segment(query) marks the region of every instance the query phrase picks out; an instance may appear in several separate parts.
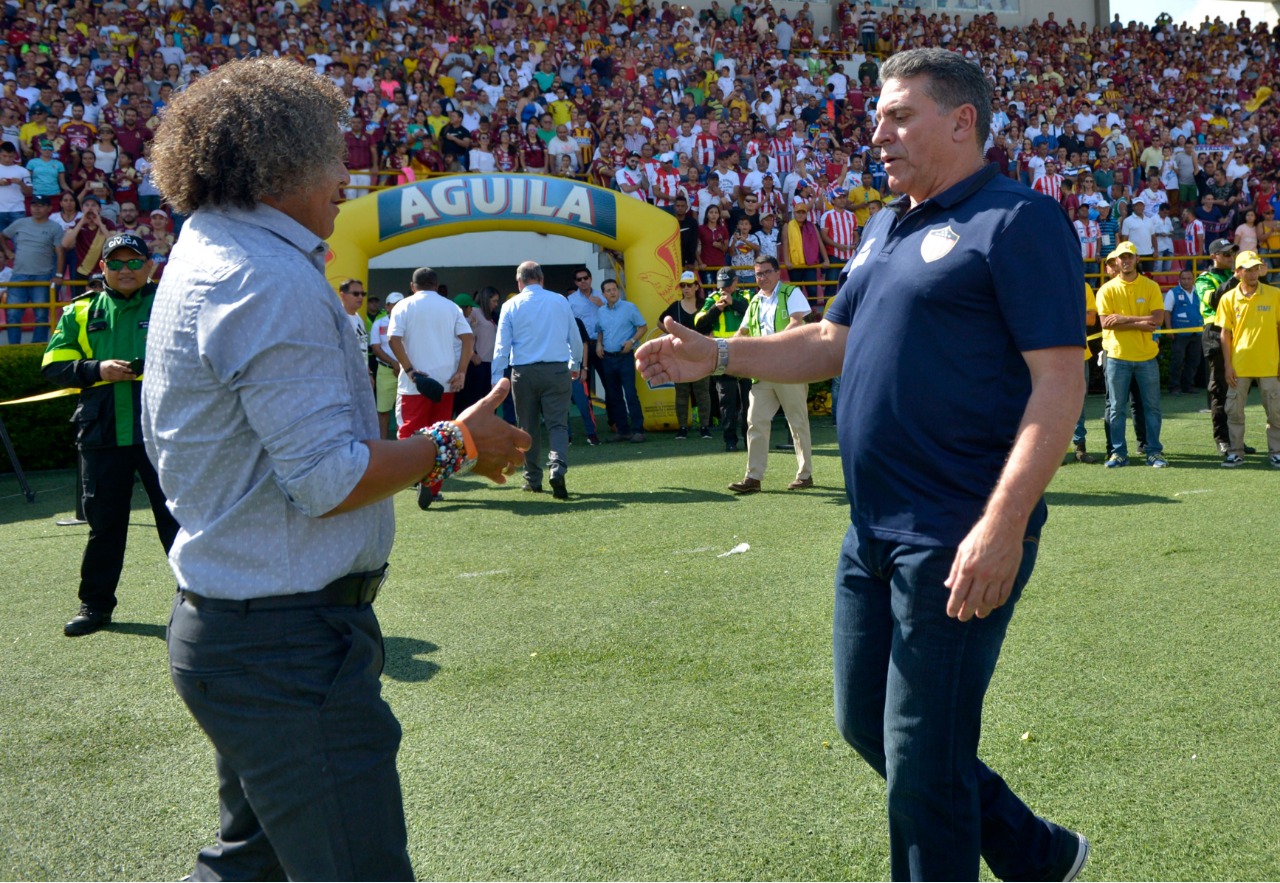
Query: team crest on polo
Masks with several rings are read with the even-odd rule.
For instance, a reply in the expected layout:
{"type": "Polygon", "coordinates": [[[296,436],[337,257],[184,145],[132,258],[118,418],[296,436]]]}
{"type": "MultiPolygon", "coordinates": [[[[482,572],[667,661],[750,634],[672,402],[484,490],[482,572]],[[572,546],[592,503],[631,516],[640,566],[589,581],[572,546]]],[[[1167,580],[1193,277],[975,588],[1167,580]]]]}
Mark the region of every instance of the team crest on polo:
{"type": "Polygon", "coordinates": [[[959,240],[959,235],[948,225],[947,227],[931,230],[924,238],[921,243],[920,252],[922,258],[927,264],[939,260],[949,254],[959,240]]]}

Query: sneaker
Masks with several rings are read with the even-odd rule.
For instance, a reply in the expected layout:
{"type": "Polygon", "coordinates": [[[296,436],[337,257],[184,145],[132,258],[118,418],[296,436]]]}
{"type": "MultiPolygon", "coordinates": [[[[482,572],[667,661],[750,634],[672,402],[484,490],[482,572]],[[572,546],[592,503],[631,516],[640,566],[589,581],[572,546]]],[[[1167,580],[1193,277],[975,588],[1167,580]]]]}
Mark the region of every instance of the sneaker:
{"type": "Polygon", "coordinates": [[[1180,389],[1174,388],[1175,389],[1170,389],[1169,394],[1172,397],[1179,397],[1183,394],[1180,389]]]}
{"type": "Polygon", "coordinates": [[[1140,453],[1145,454],[1148,452],[1147,446],[1145,442],[1138,443],[1138,449],[1140,453]]]}
{"type": "Polygon", "coordinates": [[[703,427],[700,431],[700,438],[706,440],[712,439],[713,437],[710,427],[703,427]]]}
{"type": "Polygon", "coordinates": [[[727,442],[725,448],[726,452],[736,452],[739,450],[739,446],[737,442],[727,442]]]}
{"type": "MultiPolygon", "coordinates": [[[[1244,457],[1235,453],[1228,453],[1221,464],[1222,468],[1234,468],[1244,464],[1244,457]]],[[[1276,458],[1272,458],[1273,465],[1280,465],[1275,462],[1276,458]]]]}
{"type": "Polygon", "coordinates": [[[542,493],[543,489],[541,484],[534,484],[526,480],[522,485],[521,489],[523,492],[536,493],[542,493]]]}
{"type": "Polygon", "coordinates": [[[599,436],[595,434],[591,434],[587,436],[588,444],[591,446],[599,446],[601,443],[599,436]]]}
{"type": "Polygon", "coordinates": [[[553,498],[560,500],[568,500],[569,496],[567,492],[565,480],[563,477],[552,477],[550,480],[553,498]]]}
{"type": "Polygon", "coordinates": [[[632,443],[644,443],[646,440],[646,435],[642,432],[637,432],[628,439],[632,443]]]}
{"type": "Polygon", "coordinates": [[[64,634],[69,637],[84,636],[105,628],[111,621],[111,613],[94,610],[86,605],[82,604],[77,615],[64,625],[64,634]]]}
{"type": "Polygon", "coordinates": [[[687,428],[680,428],[675,436],[675,440],[687,440],[688,436],[687,428]]]}
{"type": "Polygon", "coordinates": [[[1271,454],[1269,458],[1270,465],[1274,468],[1280,468],[1280,454],[1271,454]]]}
{"type": "Polygon", "coordinates": [[[417,492],[417,504],[420,509],[425,511],[430,508],[435,499],[435,495],[432,492],[429,485],[423,484],[419,484],[417,492]]]}
{"type": "Polygon", "coordinates": [[[625,434],[621,433],[616,433],[608,439],[608,442],[613,443],[620,443],[629,442],[633,436],[629,433],[625,434]]]}
{"type": "Polygon", "coordinates": [[[1106,468],[1118,468],[1128,466],[1128,457],[1113,453],[1107,460],[1105,464],[1106,468]]]}
{"type": "Polygon", "coordinates": [[[1170,464],[1159,454],[1151,454],[1146,458],[1147,465],[1153,468],[1166,468],[1170,464]]]}
{"type": "Polygon", "coordinates": [[[1074,833],[1078,840],[1077,853],[1074,861],[1067,873],[1062,879],[1064,881],[1073,881],[1077,880],[1088,859],[1090,851],[1090,843],[1082,834],[1074,833]]]}
{"type": "Polygon", "coordinates": [[[1257,449],[1251,446],[1245,445],[1244,448],[1244,454],[1249,455],[1253,455],[1257,453],[1257,449]]]}

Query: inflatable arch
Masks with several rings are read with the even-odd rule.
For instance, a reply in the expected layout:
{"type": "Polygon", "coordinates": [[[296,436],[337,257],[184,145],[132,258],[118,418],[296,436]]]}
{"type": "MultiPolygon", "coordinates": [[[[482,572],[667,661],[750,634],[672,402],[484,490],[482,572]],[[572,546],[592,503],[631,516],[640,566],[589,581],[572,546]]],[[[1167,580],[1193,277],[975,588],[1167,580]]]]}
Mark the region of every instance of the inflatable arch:
{"type": "MultiPolygon", "coordinates": [[[[621,193],[564,178],[519,174],[477,174],[438,177],[364,195],[341,206],[326,262],[326,276],[336,287],[344,277],[367,279],[369,258],[428,239],[464,233],[495,231],[528,231],[574,238],[622,252],[625,277],[620,280],[628,299],[635,303],[653,330],[662,311],[676,298],[681,267],[678,225],[672,215],[621,193]]],[[[676,428],[673,387],[651,389],[636,376],[646,429],[676,428]]],[[[516,264],[538,255],[511,255],[512,279],[516,264]]]]}

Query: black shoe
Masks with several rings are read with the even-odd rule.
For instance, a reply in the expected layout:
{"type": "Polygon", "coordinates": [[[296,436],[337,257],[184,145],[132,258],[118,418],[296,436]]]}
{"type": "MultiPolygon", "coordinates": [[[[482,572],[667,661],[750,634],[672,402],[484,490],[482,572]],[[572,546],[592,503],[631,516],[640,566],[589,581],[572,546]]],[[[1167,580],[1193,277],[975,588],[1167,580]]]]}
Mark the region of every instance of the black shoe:
{"type": "Polygon", "coordinates": [[[725,448],[726,452],[735,452],[739,450],[738,442],[727,442],[725,448]]]}
{"type": "Polygon", "coordinates": [[[428,484],[419,484],[417,494],[417,504],[420,509],[425,511],[430,508],[435,499],[435,497],[428,484]]]}
{"type": "Polygon", "coordinates": [[[569,497],[563,477],[554,477],[549,480],[552,488],[553,498],[566,501],[569,497]]]}
{"type": "Polygon", "coordinates": [[[712,433],[710,427],[703,427],[700,432],[700,438],[708,440],[713,438],[712,433]]]}
{"type": "Polygon", "coordinates": [[[599,446],[601,443],[599,436],[595,434],[590,434],[587,438],[589,446],[599,446]]]}
{"type": "Polygon", "coordinates": [[[543,487],[539,484],[532,484],[526,480],[522,486],[522,491],[534,493],[543,493],[543,487]]]}
{"type": "Polygon", "coordinates": [[[1245,445],[1243,449],[1246,455],[1253,455],[1257,453],[1257,449],[1251,446],[1245,445]]]}
{"type": "Polygon", "coordinates": [[[782,444],[774,445],[774,449],[778,451],[793,452],[795,448],[794,444],[787,444],[782,444]]]}
{"type": "Polygon", "coordinates": [[[64,635],[71,637],[87,635],[97,631],[109,625],[111,621],[111,614],[93,610],[86,605],[82,604],[77,615],[64,626],[64,635]]]}
{"type": "Polygon", "coordinates": [[[675,440],[688,440],[688,433],[687,428],[681,427],[674,436],[675,440]]]}

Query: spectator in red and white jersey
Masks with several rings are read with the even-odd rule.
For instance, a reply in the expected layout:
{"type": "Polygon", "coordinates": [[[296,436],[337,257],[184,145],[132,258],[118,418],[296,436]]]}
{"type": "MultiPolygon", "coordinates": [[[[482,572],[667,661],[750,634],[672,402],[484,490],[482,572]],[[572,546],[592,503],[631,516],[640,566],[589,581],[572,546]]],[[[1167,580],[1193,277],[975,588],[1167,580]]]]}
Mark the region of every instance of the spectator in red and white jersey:
{"type": "Polygon", "coordinates": [[[1064,178],[1056,172],[1057,165],[1055,159],[1048,157],[1044,157],[1044,174],[1034,181],[1032,188],[1038,192],[1043,193],[1060,202],[1061,198],[1061,185],[1064,178]]]}
{"type": "MultiPolygon", "coordinates": [[[[824,276],[827,281],[837,281],[844,264],[854,255],[858,244],[859,235],[856,215],[848,209],[848,196],[844,190],[837,188],[830,192],[834,208],[822,215],[819,225],[820,236],[827,251],[829,261],[837,266],[824,269],[824,276]]],[[[828,286],[824,293],[835,295],[835,288],[828,286]]]]}
{"type": "Polygon", "coordinates": [[[628,156],[625,166],[617,171],[615,179],[619,190],[623,193],[631,197],[645,202],[649,201],[648,189],[649,185],[647,176],[640,167],[640,155],[637,151],[628,156]]]}
{"type": "Polygon", "coordinates": [[[660,166],[652,176],[653,205],[673,213],[676,198],[679,192],[681,181],[679,172],[673,167],[677,156],[672,152],[666,152],[659,157],[660,166]]]}

